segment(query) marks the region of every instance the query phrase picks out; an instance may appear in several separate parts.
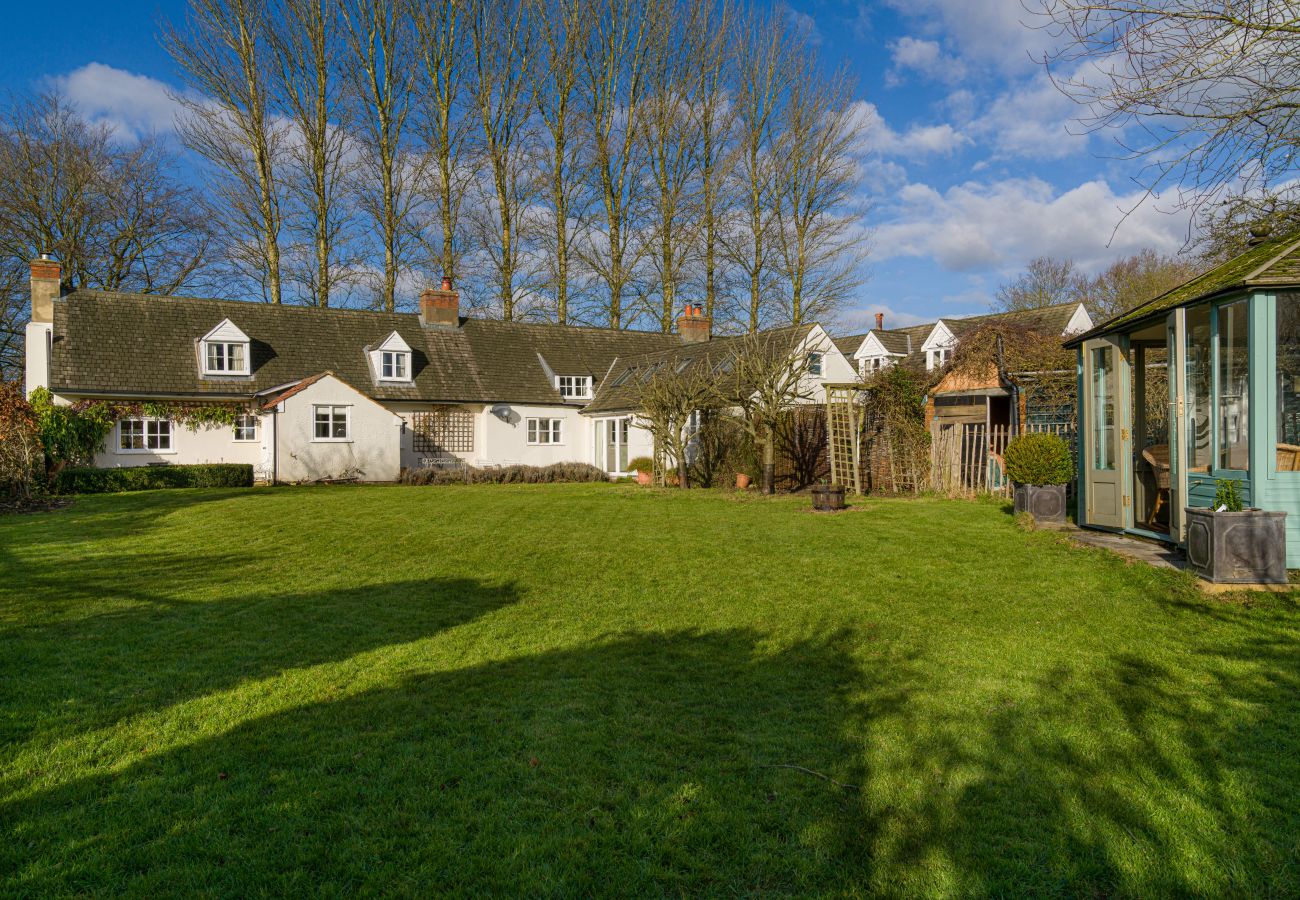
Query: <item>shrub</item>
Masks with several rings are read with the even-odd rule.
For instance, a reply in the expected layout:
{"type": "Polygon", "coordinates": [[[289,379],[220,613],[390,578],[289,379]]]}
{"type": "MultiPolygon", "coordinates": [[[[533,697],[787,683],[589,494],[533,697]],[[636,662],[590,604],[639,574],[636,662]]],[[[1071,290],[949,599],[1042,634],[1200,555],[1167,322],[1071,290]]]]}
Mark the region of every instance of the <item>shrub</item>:
{"type": "Polygon", "coordinates": [[[0,500],[10,496],[21,502],[30,500],[33,488],[44,469],[42,446],[39,437],[39,423],[35,412],[22,395],[17,385],[0,382],[0,500]]]}
{"type": "Polygon", "coordinates": [[[1215,510],[1223,509],[1228,512],[1242,512],[1244,505],[1239,490],[1239,483],[1232,479],[1216,479],[1216,492],[1213,506],[1215,510]]]}
{"type": "Polygon", "coordinates": [[[254,477],[252,464],[200,464],[107,468],[80,467],[63,469],[54,477],[54,489],[60,493],[106,493],[169,488],[200,487],[250,487],[253,483],[254,477]]]}
{"type": "Polygon", "coordinates": [[[581,463],[557,463],[543,467],[519,465],[488,469],[483,469],[470,466],[446,467],[434,467],[406,471],[402,477],[402,483],[412,485],[481,484],[531,484],[607,482],[609,476],[598,467],[581,463]]]}
{"type": "Polygon", "coordinates": [[[1059,435],[1045,433],[1032,433],[1017,436],[1010,441],[1005,452],[1006,474],[1015,484],[1030,485],[1056,485],[1069,483],[1074,477],[1074,468],[1068,445],[1059,435]]]}
{"type": "Polygon", "coordinates": [[[653,473],[654,469],[654,462],[650,457],[642,456],[631,459],[627,466],[627,471],[632,472],[638,472],[653,473]]]}
{"type": "Polygon", "coordinates": [[[103,447],[103,443],[113,426],[112,412],[106,403],[98,402],[77,408],[55,404],[51,393],[45,387],[32,391],[31,403],[39,425],[41,439],[50,473],[55,476],[66,465],[86,465],[103,447]]]}

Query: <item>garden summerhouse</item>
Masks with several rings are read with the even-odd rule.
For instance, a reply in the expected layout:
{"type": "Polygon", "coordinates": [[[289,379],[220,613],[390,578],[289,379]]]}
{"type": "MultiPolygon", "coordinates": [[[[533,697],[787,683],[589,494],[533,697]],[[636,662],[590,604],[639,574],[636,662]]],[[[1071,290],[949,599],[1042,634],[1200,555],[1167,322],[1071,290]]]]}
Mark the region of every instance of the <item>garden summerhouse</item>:
{"type": "Polygon", "coordinates": [[[1078,521],[1088,527],[1135,533],[1186,545],[1185,507],[1212,507],[1219,479],[1234,479],[1247,506],[1286,512],[1287,567],[1300,569],[1300,236],[1256,241],[1245,253],[1148,302],[1067,342],[1078,351],[1079,399],[1078,521]]]}

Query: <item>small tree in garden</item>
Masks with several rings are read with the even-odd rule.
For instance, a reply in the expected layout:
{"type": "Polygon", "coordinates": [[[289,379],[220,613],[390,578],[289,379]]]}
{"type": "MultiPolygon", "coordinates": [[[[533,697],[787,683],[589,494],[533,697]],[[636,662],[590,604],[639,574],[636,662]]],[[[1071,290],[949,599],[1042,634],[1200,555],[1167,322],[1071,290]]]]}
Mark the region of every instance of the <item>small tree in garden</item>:
{"type": "Polygon", "coordinates": [[[0,498],[10,497],[22,502],[30,500],[33,488],[43,471],[43,455],[36,414],[15,383],[0,382],[0,498]]]}
{"type": "Polygon", "coordinates": [[[637,423],[652,434],[657,455],[676,461],[680,488],[689,487],[689,470],[687,451],[692,435],[691,431],[694,414],[712,409],[714,394],[709,376],[708,360],[704,359],[682,368],[669,361],[640,386],[638,402],[640,410],[636,415],[637,423]]]}
{"type": "Polygon", "coordinates": [[[751,436],[761,456],[761,489],[768,494],[775,493],[775,463],[777,446],[787,415],[798,404],[815,400],[815,383],[808,378],[809,352],[801,345],[796,344],[792,332],[784,331],[752,333],[740,338],[729,348],[730,356],[717,363],[718,374],[712,385],[717,406],[739,408],[736,423],[751,436]]]}
{"type": "Polygon", "coordinates": [[[107,403],[93,403],[75,407],[55,405],[52,394],[45,388],[39,388],[32,392],[31,405],[38,423],[40,439],[44,449],[48,474],[52,477],[68,465],[88,464],[103,447],[103,443],[113,426],[113,411],[107,403]]]}

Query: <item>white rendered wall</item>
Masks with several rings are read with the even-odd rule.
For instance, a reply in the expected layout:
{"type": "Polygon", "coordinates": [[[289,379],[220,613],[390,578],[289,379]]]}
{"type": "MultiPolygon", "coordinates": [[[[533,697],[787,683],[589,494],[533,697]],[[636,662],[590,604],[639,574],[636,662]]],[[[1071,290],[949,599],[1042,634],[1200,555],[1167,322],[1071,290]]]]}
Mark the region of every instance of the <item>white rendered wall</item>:
{"type": "Polygon", "coordinates": [[[25,395],[29,397],[35,389],[49,386],[49,358],[52,323],[44,322],[30,322],[26,325],[25,336],[25,395]]]}
{"type": "Polygon", "coordinates": [[[96,456],[92,464],[98,467],[127,467],[161,463],[180,464],[224,463],[249,463],[259,468],[263,457],[262,444],[266,427],[266,418],[259,420],[257,440],[249,442],[235,442],[233,428],[226,426],[200,427],[193,431],[184,425],[173,422],[171,430],[172,446],[171,451],[121,451],[119,425],[115,423],[105,442],[105,450],[96,456]]]}
{"type": "Polygon", "coordinates": [[[327,376],[283,401],[276,417],[276,440],[275,455],[276,477],[279,482],[300,482],[324,479],[353,478],[364,481],[396,481],[400,473],[400,442],[401,420],[396,414],[363,395],[333,376],[327,376]],[[348,406],[350,411],[350,438],[345,441],[316,441],[314,434],[314,409],[315,405],[348,406]]]}

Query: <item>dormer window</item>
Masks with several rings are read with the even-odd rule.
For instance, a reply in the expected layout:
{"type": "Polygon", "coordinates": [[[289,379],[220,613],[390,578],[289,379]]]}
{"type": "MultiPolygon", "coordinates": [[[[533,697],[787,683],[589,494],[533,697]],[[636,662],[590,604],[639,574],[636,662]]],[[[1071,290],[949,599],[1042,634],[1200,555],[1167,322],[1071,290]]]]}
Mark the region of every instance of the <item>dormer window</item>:
{"type": "Polygon", "coordinates": [[[591,395],[592,380],[591,376],[563,376],[557,376],[557,386],[562,398],[567,400],[590,399],[591,395]]]}
{"type": "Polygon", "coordinates": [[[409,354],[401,351],[381,351],[381,380],[397,380],[404,381],[409,380],[409,354]]]}
{"type": "Polygon", "coordinates": [[[245,376],[250,374],[250,356],[249,349],[250,339],[235,325],[229,319],[225,319],[200,340],[200,363],[203,374],[218,376],[245,376]]]}
{"type": "Polygon", "coordinates": [[[412,379],[412,352],[410,347],[395,330],[377,345],[368,349],[373,374],[376,381],[385,382],[410,383],[412,379]]]}

